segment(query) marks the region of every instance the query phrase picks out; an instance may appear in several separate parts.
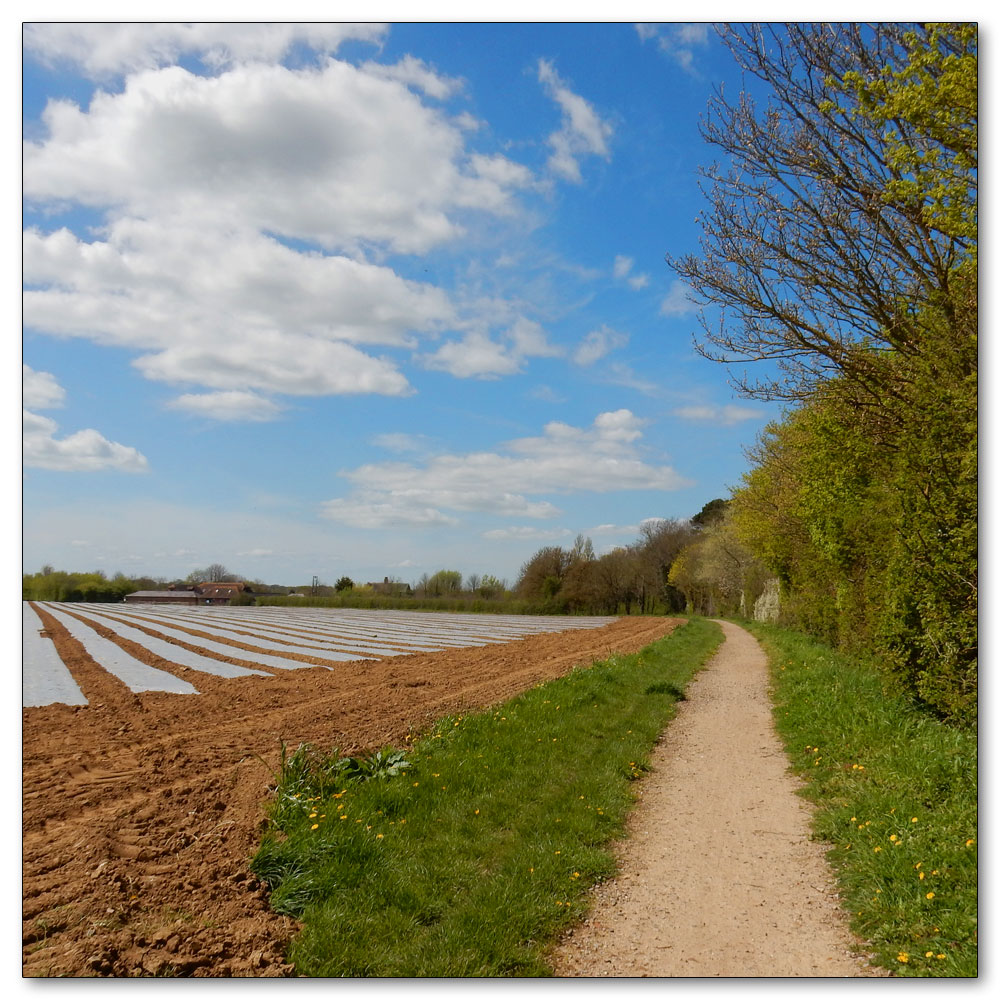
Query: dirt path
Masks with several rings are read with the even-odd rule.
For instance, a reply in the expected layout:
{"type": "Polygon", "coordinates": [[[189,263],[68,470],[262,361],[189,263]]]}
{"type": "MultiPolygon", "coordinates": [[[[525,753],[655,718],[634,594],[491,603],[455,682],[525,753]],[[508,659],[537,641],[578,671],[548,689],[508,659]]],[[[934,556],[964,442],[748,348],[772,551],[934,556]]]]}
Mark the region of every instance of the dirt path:
{"type": "Polygon", "coordinates": [[[737,626],[720,622],[727,639],[709,665],[699,674],[653,755],[653,770],[641,783],[641,799],[630,821],[630,838],[620,845],[620,877],[596,887],[590,918],[563,941],[555,956],[557,975],[580,977],[858,977],[887,975],[857,956],[821,845],[809,839],[809,807],[800,795],[772,723],[765,655],[752,635],[737,626]]]}
{"type": "MultiPolygon", "coordinates": [[[[501,645],[412,655],[234,679],[198,674],[199,695],[134,693],[96,663],[58,621],[41,609],[42,622],[90,703],[83,707],[53,706],[23,709],[23,973],[28,976],[273,976],[291,973],[281,957],[296,924],[269,911],[265,894],[247,868],[259,837],[262,810],[282,739],[293,747],[302,741],[348,753],[396,744],[443,715],[479,709],[615,652],[633,652],[671,632],[678,619],[626,618],[601,628],[535,636],[501,645]]],[[[118,645],[151,665],[189,678],[191,673],[123,639],[118,645]]],[[[253,666],[253,655],[234,645],[232,661],[253,666]]]]}

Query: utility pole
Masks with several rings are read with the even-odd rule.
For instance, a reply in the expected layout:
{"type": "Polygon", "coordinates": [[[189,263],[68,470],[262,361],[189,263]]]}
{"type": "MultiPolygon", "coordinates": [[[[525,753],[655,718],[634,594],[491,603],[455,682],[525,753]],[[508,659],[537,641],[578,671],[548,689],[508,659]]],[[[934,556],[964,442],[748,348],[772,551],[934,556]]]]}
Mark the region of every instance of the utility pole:
{"type": "Polygon", "coordinates": [[[319,580],[317,575],[313,575],[312,579],[311,588],[311,592],[314,597],[318,592],[319,580]]]}

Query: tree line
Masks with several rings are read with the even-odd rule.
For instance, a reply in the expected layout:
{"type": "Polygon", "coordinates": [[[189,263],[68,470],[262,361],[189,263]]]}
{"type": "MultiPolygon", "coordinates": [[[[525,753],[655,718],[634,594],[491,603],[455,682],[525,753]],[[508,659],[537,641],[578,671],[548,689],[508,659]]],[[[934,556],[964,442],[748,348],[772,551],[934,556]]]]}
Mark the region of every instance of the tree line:
{"type": "Polygon", "coordinates": [[[724,26],[720,34],[742,67],[768,89],[767,105],[759,108],[747,94],[713,99],[703,134],[724,156],[724,165],[707,169],[702,253],[668,260],[704,307],[700,352],[728,364],[745,364],[736,387],[748,397],[785,400],[786,416],[768,427],[749,454],[750,469],[714,525],[676,560],[670,577],[694,609],[730,612],[761,599],[770,579],[779,592],[781,619],[842,646],[870,651],[897,682],[946,718],[968,723],[976,719],[978,652],[978,35],[975,23],[724,26]]]}

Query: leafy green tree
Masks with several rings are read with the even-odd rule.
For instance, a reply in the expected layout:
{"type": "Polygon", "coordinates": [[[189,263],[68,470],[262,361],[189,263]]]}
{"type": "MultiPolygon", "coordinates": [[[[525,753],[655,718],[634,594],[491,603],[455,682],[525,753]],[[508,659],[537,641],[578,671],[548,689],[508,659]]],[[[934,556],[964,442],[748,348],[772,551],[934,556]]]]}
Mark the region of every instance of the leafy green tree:
{"type": "Polygon", "coordinates": [[[720,497],[706,503],[698,513],[691,518],[691,523],[700,527],[705,527],[719,523],[724,517],[726,509],[728,505],[728,501],[720,497]]]}
{"type": "Polygon", "coordinates": [[[440,596],[456,594],[461,591],[462,583],[462,577],[460,571],[448,570],[440,570],[430,577],[426,586],[426,592],[432,596],[440,596]]]}
{"type": "Polygon", "coordinates": [[[530,600],[550,600],[558,594],[562,586],[563,580],[570,563],[569,556],[560,546],[547,546],[540,549],[521,567],[515,587],[518,596],[530,600]]]}
{"type": "MultiPolygon", "coordinates": [[[[713,100],[704,135],[725,154],[728,166],[710,168],[702,253],[671,261],[703,304],[721,310],[721,323],[706,314],[701,352],[720,361],[776,361],[779,374],[736,383],[744,394],[793,401],[799,406],[767,431],[751,456],[752,468],[732,502],[732,528],[741,544],[780,578],[785,619],[843,644],[864,644],[907,687],[940,713],[964,722],[975,720],[977,679],[978,537],[978,33],[973,24],[812,24],[725,26],[720,34],[745,70],[770,90],[766,108],[747,95],[713,100]]],[[[691,587],[711,576],[707,551],[685,550],[670,577],[691,587]]]]}
{"type": "Polygon", "coordinates": [[[334,586],[336,592],[340,593],[346,590],[350,590],[354,589],[355,585],[354,581],[350,577],[345,575],[337,580],[334,586]]]}
{"type": "Polygon", "coordinates": [[[482,597],[487,599],[503,597],[506,593],[507,587],[506,581],[498,578],[490,574],[485,574],[480,578],[477,593],[482,597]]]}

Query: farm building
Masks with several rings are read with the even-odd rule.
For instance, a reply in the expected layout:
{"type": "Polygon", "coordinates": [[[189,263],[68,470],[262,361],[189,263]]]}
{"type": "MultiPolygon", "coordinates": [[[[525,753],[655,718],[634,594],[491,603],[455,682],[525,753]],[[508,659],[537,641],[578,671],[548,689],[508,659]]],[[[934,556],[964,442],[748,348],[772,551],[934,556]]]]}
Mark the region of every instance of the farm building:
{"type": "Polygon", "coordinates": [[[175,588],[159,591],[138,591],[125,596],[125,603],[183,604],[188,605],[229,605],[235,596],[242,594],[252,594],[254,589],[242,582],[214,582],[195,585],[186,589],[175,588]]]}
{"type": "Polygon", "coordinates": [[[194,590],[164,590],[160,591],[148,590],[142,590],[126,595],[124,599],[126,603],[184,604],[193,605],[198,603],[198,596],[194,590]]]}

